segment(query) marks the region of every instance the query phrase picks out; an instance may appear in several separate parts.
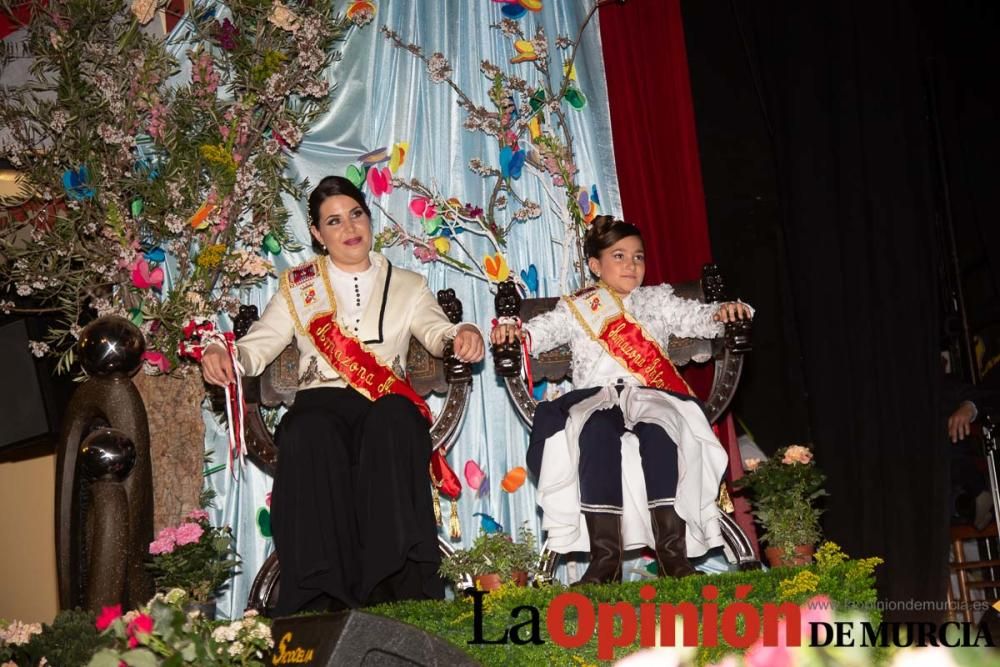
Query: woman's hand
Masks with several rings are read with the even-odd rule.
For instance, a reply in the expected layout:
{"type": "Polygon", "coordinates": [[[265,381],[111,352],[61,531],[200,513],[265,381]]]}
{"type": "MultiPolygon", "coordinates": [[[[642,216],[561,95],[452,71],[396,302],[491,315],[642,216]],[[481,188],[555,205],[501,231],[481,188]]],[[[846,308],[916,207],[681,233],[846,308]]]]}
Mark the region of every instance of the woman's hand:
{"type": "Polygon", "coordinates": [[[499,324],[492,329],[490,336],[491,344],[495,346],[508,342],[520,341],[522,336],[521,326],[511,324],[499,324]]]}
{"type": "Polygon", "coordinates": [[[208,345],[204,351],[201,361],[203,376],[207,383],[225,387],[235,381],[236,375],[232,362],[228,353],[221,345],[208,345]]]}
{"type": "Polygon", "coordinates": [[[752,314],[749,308],[746,304],[739,302],[727,302],[720,305],[718,310],[712,318],[716,321],[725,323],[738,321],[736,320],[752,319],[752,314]]]}
{"type": "Polygon", "coordinates": [[[459,360],[465,363],[476,363],[483,359],[485,348],[484,342],[482,337],[477,328],[470,326],[460,327],[453,341],[453,353],[459,360]]]}

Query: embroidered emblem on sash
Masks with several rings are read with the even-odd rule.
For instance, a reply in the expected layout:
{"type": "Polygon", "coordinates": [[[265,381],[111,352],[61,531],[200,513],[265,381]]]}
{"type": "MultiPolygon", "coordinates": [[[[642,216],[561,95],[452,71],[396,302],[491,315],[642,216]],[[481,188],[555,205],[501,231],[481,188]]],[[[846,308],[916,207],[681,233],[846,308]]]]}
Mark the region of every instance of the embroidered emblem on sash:
{"type": "Polygon", "coordinates": [[[316,266],[314,262],[311,262],[305,265],[291,269],[289,276],[289,281],[292,286],[297,286],[308,281],[314,280],[317,274],[316,266]]]}

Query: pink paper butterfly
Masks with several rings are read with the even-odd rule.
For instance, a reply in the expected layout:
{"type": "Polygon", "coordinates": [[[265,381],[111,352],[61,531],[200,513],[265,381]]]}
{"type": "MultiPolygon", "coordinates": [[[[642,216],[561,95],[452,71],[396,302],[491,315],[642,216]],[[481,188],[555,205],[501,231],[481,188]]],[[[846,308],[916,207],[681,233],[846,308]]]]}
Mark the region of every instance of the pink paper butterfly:
{"type": "Polygon", "coordinates": [[[161,373],[167,373],[170,369],[170,361],[163,353],[155,350],[150,350],[143,353],[142,360],[158,368],[161,373]]]}
{"type": "Polygon", "coordinates": [[[388,194],[392,192],[392,183],[391,181],[392,175],[388,167],[384,167],[380,169],[373,167],[368,170],[367,177],[367,184],[372,193],[376,196],[380,196],[383,194],[388,194]]]}
{"type": "Polygon", "coordinates": [[[485,474],[479,465],[473,460],[468,460],[465,465],[464,473],[468,486],[475,491],[479,489],[485,477],[485,474]]]}
{"type": "Polygon", "coordinates": [[[431,219],[437,216],[436,206],[432,200],[425,197],[417,197],[410,201],[409,207],[412,214],[425,219],[431,219]]]}
{"type": "Polygon", "coordinates": [[[131,279],[134,285],[141,289],[154,288],[152,289],[161,290],[164,279],[164,273],[161,267],[155,267],[151,271],[148,263],[145,258],[141,257],[134,262],[131,279]]]}

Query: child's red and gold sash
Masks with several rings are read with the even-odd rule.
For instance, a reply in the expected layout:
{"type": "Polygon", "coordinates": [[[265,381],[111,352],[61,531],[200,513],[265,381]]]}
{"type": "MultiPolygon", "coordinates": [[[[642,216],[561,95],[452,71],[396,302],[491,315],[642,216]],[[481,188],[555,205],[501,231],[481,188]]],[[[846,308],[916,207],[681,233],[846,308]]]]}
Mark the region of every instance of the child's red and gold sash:
{"type": "Polygon", "coordinates": [[[336,372],[354,389],[373,401],[388,394],[398,394],[413,402],[428,422],[433,423],[433,416],[426,403],[405,380],[398,376],[366,346],[356,337],[344,332],[338,323],[336,299],[330,283],[325,260],[321,258],[308,264],[285,273],[282,278],[281,287],[298,331],[311,339],[318,351],[336,372]]]}
{"type": "Polygon", "coordinates": [[[695,395],[656,340],[627,312],[621,300],[612,290],[602,284],[563,298],[586,333],[606,350],[621,366],[647,386],[690,396],[695,395]]]}

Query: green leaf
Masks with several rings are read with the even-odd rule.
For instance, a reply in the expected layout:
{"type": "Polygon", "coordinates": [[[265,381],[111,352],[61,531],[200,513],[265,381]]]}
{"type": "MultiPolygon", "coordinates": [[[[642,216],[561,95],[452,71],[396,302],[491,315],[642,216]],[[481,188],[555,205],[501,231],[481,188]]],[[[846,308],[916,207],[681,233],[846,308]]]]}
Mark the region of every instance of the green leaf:
{"type": "Polygon", "coordinates": [[[122,654],[121,658],[125,663],[131,667],[157,667],[157,657],[153,652],[145,648],[141,648],[128,651],[122,654]]]}
{"type": "Polygon", "coordinates": [[[87,667],[118,667],[120,660],[119,653],[115,650],[106,648],[96,653],[87,664],[87,667]]]}
{"type": "Polygon", "coordinates": [[[186,642],[180,649],[179,655],[182,656],[184,661],[190,663],[196,659],[197,655],[197,646],[192,642],[186,642]]]}

